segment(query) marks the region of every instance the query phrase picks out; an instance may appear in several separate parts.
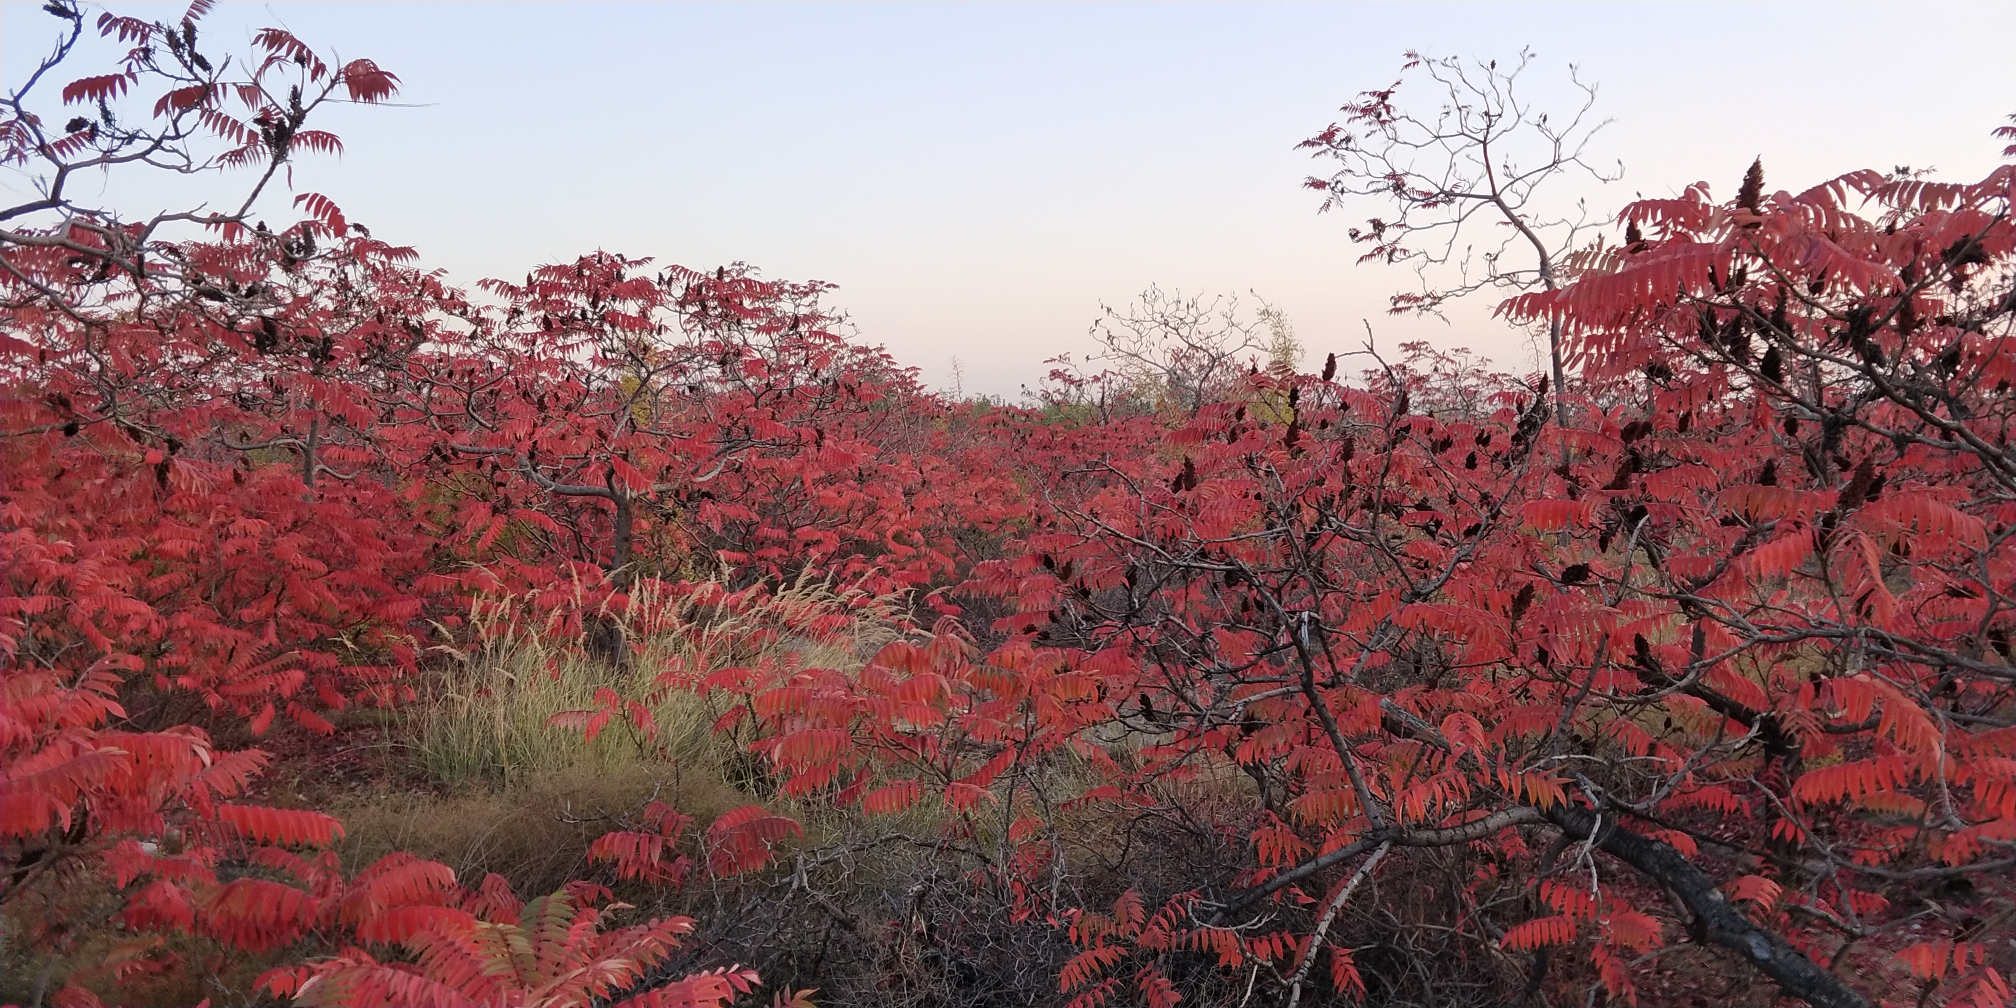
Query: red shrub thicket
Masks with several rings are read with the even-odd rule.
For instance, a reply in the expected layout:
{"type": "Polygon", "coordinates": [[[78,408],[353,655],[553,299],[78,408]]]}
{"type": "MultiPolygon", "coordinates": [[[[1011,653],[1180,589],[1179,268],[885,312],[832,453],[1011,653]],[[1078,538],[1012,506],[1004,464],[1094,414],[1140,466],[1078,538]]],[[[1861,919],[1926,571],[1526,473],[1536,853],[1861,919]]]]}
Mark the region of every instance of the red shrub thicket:
{"type": "MultiPolygon", "coordinates": [[[[1702,185],[1622,211],[1623,243],[1587,247],[1500,310],[1555,334],[1569,379],[1511,380],[1421,348],[1352,382],[1277,365],[1178,406],[1086,398],[1099,381],[1062,373],[1064,397],[1037,409],[977,409],[930,393],[891,358],[846,340],[819,284],[770,282],[741,264],[704,273],[601,252],[466,296],[313,193],[276,229],[250,210],[295,156],[340,148],[307,120],[328,101],[382,102],[398,80],[366,59],[335,66],[271,28],[237,64],[199,50],[200,1],[177,23],[86,16],[54,1],[67,39],[27,86],[0,102],[0,159],[43,180],[45,196],[0,213],[0,904],[57,908],[81,885],[116,888],[118,949],[95,974],[59,979],[59,1004],[115,998],[121,976],[174,968],[177,934],[249,953],[299,947],[323,957],[266,974],[264,989],[309,1005],[726,1005],[757,982],[741,967],[669,970],[686,918],[615,927],[593,879],[523,904],[495,875],[470,889],[444,866],[397,854],[350,874],[336,862],[337,819],[253,800],[265,753],[220,744],[408,699],[434,624],[453,632],[472,592],[520,593],[619,665],[639,653],[610,614],[646,597],[726,607],[807,575],[906,600],[915,631],[851,668],[664,669],[656,688],[705,694],[781,795],[876,819],[926,809],[988,897],[1072,944],[1057,996],[1075,1006],[1174,1002],[1215,968],[1284,1000],[1400,995],[1406,969],[1368,965],[1371,921],[1388,951],[1441,947],[1515,997],[1591,982],[1616,1001],[1672,990],[1668,952],[1731,963],[1814,1005],[2007,1005],[2016,858],[2016,709],[2011,642],[2016,486],[2012,167],[1967,184],[1858,171],[1798,193],[1766,191],[1760,167],[1727,202],[1702,185]],[[140,164],[254,173],[242,205],[131,220],[72,196],[76,174],[140,164]],[[1222,855],[1186,876],[1092,877],[1073,830],[1183,830],[1222,855]],[[37,117],[38,88],[93,30],[130,48],[117,71],[63,86],[68,125],[37,117]]],[[[769,806],[745,805],[705,825],[657,802],[590,850],[610,884],[661,886],[761,872],[806,831],[769,806]]],[[[653,731],[650,698],[608,690],[559,725],[653,731]]],[[[827,611],[787,630],[813,640],[846,628],[827,611]]],[[[27,943],[73,941],[55,915],[27,943]]]]}

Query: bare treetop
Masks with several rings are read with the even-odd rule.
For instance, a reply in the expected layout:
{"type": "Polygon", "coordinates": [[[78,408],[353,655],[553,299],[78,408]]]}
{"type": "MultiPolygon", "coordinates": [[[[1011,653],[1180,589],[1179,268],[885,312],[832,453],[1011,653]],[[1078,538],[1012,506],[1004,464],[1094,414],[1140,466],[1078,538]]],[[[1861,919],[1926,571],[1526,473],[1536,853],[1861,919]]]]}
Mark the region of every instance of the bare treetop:
{"type": "MultiPolygon", "coordinates": [[[[1521,78],[1536,59],[1529,48],[1508,68],[1494,60],[1473,62],[1408,53],[1400,79],[1386,89],[1367,91],[1342,108],[1346,118],[1299,145],[1337,163],[1332,175],[1307,179],[1307,187],[1327,192],[1322,211],[1348,202],[1377,200],[1393,207],[1349,231],[1352,241],[1372,246],[1358,260],[1413,264],[1420,281],[1418,290],[1396,293],[1391,300],[1393,313],[1438,312],[1445,302],[1488,288],[1514,292],[1558,286],[1562,258],[1584,240],[1584,231],[1608,222],[1607,216],[1592,220],[1584,200],[1559,209],[1542,192],[1553,180],[1578,174],[1602,183],[1620,179],[1623,168],[1599,169],[1586,156],[1591,139],[1609,122],[1591,119],[1598,92],[1571,64],[1568,78],[1581,99],[1565,117],[1540,110],[1520,91],[1521,78]],[[1408,108],[1397,98],[1409,75],[1425,75],[1438,90],[1439,108],[1408,108]]],[[[1549,333],[1555,386],[1564,384],[1558,333],[1549,333]]]]}
{"type": "Polygon", "coordinates": [[[1299,353],[1289,329],[1283,342],[1285,317],[1263,301],[1257,319],[1241,312],[1237,296],[1207,298],[1163,291],[1152,285],[1123,310],[1101,304],[1102,314],[1090,327],[1090,335],[1102,349],[1092,359],[1112,362],[1133,387],[1149,399],[1165,399],[1186,414],[1194,414],[1209,402],[1218,401],[1272,347],[1282,354],[1299,353]]]}

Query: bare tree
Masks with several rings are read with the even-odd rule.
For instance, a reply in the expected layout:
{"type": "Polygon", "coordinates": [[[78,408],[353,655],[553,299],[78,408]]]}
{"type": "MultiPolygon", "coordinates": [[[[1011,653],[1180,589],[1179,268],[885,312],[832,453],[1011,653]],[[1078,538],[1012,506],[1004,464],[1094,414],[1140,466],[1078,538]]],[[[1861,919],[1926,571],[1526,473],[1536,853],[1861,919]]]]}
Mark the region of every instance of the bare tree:
{"type": "MultiPolygon", "coordinates": [[[[1275,349],[1284,323],[1278,311],[1263,302],[1257,318],[1242,314],[1236,295],[1206,298],[1165,292],[1153,284],[1123,311],[1101,304],[1102,316],[1091,325],[1090,334],[1102,348],[1092,359],[1110,362],[1138,393],[1193,414],[1231,388],[1244,367],[1275,349]]],[[[1282,352],[1286,353],[1293,343],[1291,331],[1282,352]]]]}
{"type": "MultiPolygon", "coordinates": [[[[1540,191],[1562,176],[1582,175],[1603,183],[1621,178],[1622,168],[1599,170],[1584,158],[1589,143],[1607,122],[1590,120],[1598,91],[1570,65],[1570,81],[1582,98],[1565,120],[1537,110],[1518,90],[1519,80],[1536,58],[1529,48],[1511,66],[1408,54],[1400,79],[1386,89],[1365,92],[1341,109],[1347,118],[1299,145],[1338,164],[1331,176],[1309,178],[1307,186],[1327,192],[1324,211],[1348,200],[1378,199],[1396,206],[1396,218],[1372,217],[1349,233],[1353,241],[1372,245],[1359,260],[1413,264],[1420,279],[1420,290],[1393,295],[1393,312],[1438,312],[1443,303],[1487,288],[1512,292],[1556,288],[1563,279],[1563,261],[1592,223],[1585,202],[1576,199],[1572,210],[1550,210],[1540,191]],[[1394,104],[1408,73],[1424,73],[1442,93],[1443,103],[1431,113],[1411,111],[1394,104]],[[1493,229],[1487,237],[1474,234],[1479,226],[1493,229]]],[[[1553,385],[1563,388],[1565,372],[1560,328],[1557,322],[1547,332],[1553,385]]],[[[1565,402],[1555,397],[1556,421],[1566,423],[1565,402]]]]}

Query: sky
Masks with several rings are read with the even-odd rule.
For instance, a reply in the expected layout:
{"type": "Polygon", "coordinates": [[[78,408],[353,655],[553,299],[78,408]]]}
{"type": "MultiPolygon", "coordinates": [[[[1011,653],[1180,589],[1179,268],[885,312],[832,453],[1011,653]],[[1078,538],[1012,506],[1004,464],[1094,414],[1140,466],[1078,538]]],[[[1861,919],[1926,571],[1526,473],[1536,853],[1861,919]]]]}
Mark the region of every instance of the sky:
{"type": "MultiPolygon", "coordinates": [[[[1517,373],[1533,367],[1527,336],[1491,319],[1488,299],[1454,309],[1447,321],[1387,318],[1386,296],[1417,285],[1412,273],[1356,261],[1346,229],[1383,208],[1347,206],[1324,215],[1302,179],[1323,167],[1296,148],[1359,92],[1393,82],[1404,52],[1510,61],[1526,46],[1538,55],[1527,77],[1542,106],[1569,107],[1568,65],[1600,85],[1594,159],[1625,170],[1621,182],[1561,189],[1606,217],[1635,195],[1667,196],[1701,179],[1729,194],[1753,157],[1763,157],[1769,189],[1799,189],[1856,168],[1935,167],[1943,178],[1979,178],[2005,146],[1988,135],[2016,111],[2016,4],[1346,4],[356,3],[224,0],[203,23],[210,51],[242,51],[257,27],[283,25],[322,51],[373,59],[402,78],[397,107],[336,107],[318,124],[344,137],[344,155],[302,161],[293,188],[326,193],[378,237],[410,245],[464,286],[600,249],[703,269],[744,260],[773,278],[828,280],[865,341],[882,344],[936,387],[1016,398],[1061,352],[1085,356],[1101,303],[1123,306],[1151,283],[1189,294],[1259,296],[1284,311],[1312,356],[1416,339],[1472,348],[1517,373]]],[[[39,3],[0,0],[0,81],[14,87],[55,37],[39,3]]],[[[179,16],[179,4],[116,5],[149,18],[179,16]]],[[[117,195],[143,203],[168,197],[144,187],[117,195]]]]}

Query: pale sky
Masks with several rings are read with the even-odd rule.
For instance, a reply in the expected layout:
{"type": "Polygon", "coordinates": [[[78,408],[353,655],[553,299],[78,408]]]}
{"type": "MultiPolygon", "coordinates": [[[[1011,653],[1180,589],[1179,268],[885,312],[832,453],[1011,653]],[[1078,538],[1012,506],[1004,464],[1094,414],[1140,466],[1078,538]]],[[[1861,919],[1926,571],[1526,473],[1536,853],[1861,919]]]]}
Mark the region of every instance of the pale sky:
{"type": "MultiPolygon", "coordinates": [[[[240,50],[254,28],[282,24],[321,50],[372,58],[402,77],[402,108],[337,108],[318,124],[345,138],[343,158],[305,158],[294,188],[327,193],[378,236],[413,246],[464,285],[601,248],[701,268],[743,259],[775,278],[829,280],[862,333],[942,388],[960,360],[966,391],[1016,395],[1057,352],[1084,353],[1100,301],[1121,305],[1151,282],[1188,292],[1255,292],[1284,309],[1313,355],[1358,348],[1368,318],[1383,348],[1414,337],[1479,349],[1512,371],[1531,365],[1524,341],[1475,305],[1448,324],[1385,319],[1385,295],[1414,281],[1401,271],[1358,266],[1345,228],[1381,208],[1316,214],[1321,197],[1298,185],[1318,165],[1294,149],[1358,92],[1391,83],[1404,50],[1504,60],[1531,45],[1536,93],[1564,84],[1569,62],[1602,85],[1598,115],[1616,119],[1591,150],[1627,168],[1623,182],[1585,194],[1607,215],[1634,193],[1664,196],[1700,179],[1728,194],[1753,156],[1763,156],[1769,188],[1799,189],[1848,169],[1936,166],[1944,178],[1979,178],[2004,146],[1987,135],[2016,111],[2016,4],[1819,5],[1595,4],[422,4],[225,1],[206,21],[209,51],[240,50]]],[[[0,1],[0,80],[16,85],[58,24],[32,2],[0,1]]],[[[160,18],[182,5],[142,4],[118,9],[160,18]]]]}

